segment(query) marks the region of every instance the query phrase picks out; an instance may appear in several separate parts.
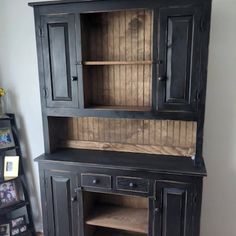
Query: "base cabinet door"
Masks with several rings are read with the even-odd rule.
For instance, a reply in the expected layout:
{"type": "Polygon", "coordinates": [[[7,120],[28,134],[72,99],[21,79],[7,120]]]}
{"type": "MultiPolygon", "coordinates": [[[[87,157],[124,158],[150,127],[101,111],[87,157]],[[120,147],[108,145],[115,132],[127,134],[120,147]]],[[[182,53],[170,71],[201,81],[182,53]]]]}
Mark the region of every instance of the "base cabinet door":
{"type": "Polygon", "coordinates": [[[160,181],[156,181],[156,198],[154,210],[155,214],[154,221],[154,236],[193,236],[194,209],[194,201],[195,197],[193,184],[176,182],[160,181]]]}
{"type": "Polygon", "coordinates": [[[43,201],[44,213],[44,230],[44,236],[79,236],[78,218],[78,211],[79,213],[77,195],[75,191],[76,185],[76,177],[69,173],[48,171],[45,171],[45,198],[45,204],[43,201]]]}

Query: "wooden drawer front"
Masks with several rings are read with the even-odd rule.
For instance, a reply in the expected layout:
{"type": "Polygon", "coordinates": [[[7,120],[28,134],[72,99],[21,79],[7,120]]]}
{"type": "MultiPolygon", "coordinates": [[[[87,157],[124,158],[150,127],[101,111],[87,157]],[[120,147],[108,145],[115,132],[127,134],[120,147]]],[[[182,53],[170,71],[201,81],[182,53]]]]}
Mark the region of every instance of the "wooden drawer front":
{"type": "Polygon", "coordinates": [[[116,186],[117,190],[122,190],[126,191],[137,192],[148,193],[149,191],[149,181],[146,179],[130,177],[123,177],[119,176],[117,177],[116,178],[116,186]]]}
{"type": "Polygon", "coordinates": [[[81,185],[84,187],[89,187],[100,188],[111,189],[111,176],[107,175],[95,174],[81,174],[81,185]]]}

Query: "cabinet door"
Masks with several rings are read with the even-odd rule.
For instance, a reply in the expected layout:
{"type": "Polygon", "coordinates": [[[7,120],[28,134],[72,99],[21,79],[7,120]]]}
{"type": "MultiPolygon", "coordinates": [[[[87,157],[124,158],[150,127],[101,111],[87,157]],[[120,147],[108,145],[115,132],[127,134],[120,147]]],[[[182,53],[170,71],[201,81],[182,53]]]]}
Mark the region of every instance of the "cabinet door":
{"type": "Polygon", "coordinates": [[[155,207],[155,215],[154,236],[188,236],[192,235],[194,214],[193,210],[194,194],[194,190],[193,185],[185,183],[162,181],[161,182],[157,181],[156,184],[156,193],[157,199],[155,202],[156,206],[155,207]]]}
{"type": "Polygon", "coordinates": [[[158,106],[159,110],[172,110],[193,112],[196,111],[197,105],[197,98],[199,78],[200,48],[200,9],[197,7],[180,7],[176,8],[164,8],[160,9],[159,23],[160,25],[159,54],[159,58],[161,62],[159,67],[158,106]]]}
{"type": "Polygon", "coordinates": [[[47,107],[72,107],[70,108],[78,107],[78,82],[76,66],[76,45],[75,41],[76,37],[75,28],[75,16],[72,14],[64,14],[59,16],[48,16],[42,17],[41,21],[42,27],[42,35],[43,57],[44,63],[45,85],[45,91],[46,103],[47,107]]]}
{"type": "Polygon", "coordinates": [[[78,218],[79,214],[79,200],[75,192],[76,184],[76,180],[75,176],[74,176],[69,173],[60,173],[49,171],[45,171],[45,190],[46,206],[44,210],[46,212],[47,228],[45,235],[50,236],[78,236],[79,234],[78,224],[79,220],[78,218]]]}

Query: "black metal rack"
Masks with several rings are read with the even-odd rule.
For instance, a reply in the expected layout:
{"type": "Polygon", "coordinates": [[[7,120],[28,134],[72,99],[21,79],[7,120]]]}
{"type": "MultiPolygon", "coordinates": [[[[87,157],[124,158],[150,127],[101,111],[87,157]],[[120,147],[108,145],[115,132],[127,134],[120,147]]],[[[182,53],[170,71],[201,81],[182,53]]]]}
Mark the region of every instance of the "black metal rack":
{"type": "Polygon", "coordinates": [[[0,184],[4,182],[11,181],[18,181],[21,183],[24,199],[12,205],[7,206],[0,209],[0,220],[3,221],[11,219],[11,216],[13,212],[21,208],[26,208],[26,209],[28,221],[27,227],[28,225],[28,231],[23,235],[30,235],[34,236],[35,234],[35,229],[32,216],[32,209],[29,197],[29,194],[27,181],[22,161],[22,153],[20,145],[19,136],[15,118],[15,114],[8,114],[0,116],[0,128],[5,125],[11,128],[15,145],[13,147],[2,149],[0,151],[1,156],[3,156],[7,155],[7,152],[10,151],[14,150],[16,156],[19,156],[19,173],[18,177],[15,178],[10,180],[2,180],[1,179],[0,184]]]}

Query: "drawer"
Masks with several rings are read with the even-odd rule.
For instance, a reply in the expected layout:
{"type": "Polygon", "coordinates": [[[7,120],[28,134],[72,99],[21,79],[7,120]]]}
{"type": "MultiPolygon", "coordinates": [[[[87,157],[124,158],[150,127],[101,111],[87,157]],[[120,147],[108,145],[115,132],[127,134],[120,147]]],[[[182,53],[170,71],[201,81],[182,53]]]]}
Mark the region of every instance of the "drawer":
{"type": "Polygon", "coordinates": [[[82,172],[81,177],[81,183],[82,187],[91,187],[98,188],[111,189],[111,176],[107,175],[97,174],[83,174],[82,172]]]}
{"type": "Polygon", "coordinates": [[[116,179],[116,189],[119,190],[134,192],[148,193],[149,191],[149,180],[140,178],[133,177],[117,176],[116,179]]]}

